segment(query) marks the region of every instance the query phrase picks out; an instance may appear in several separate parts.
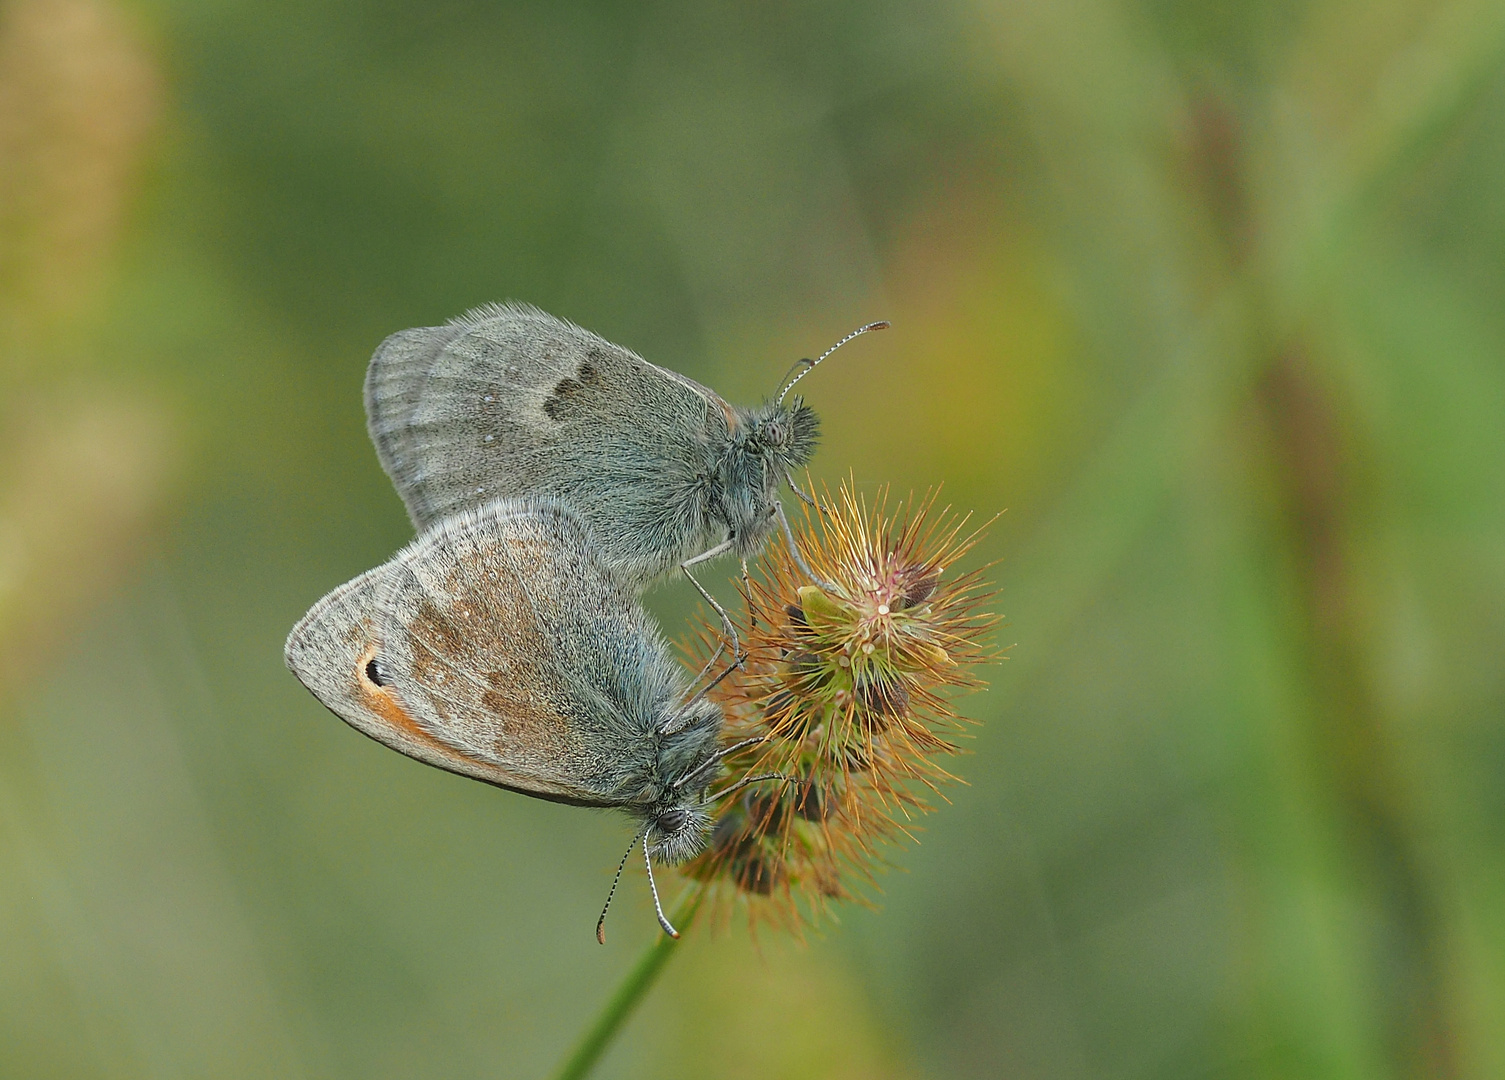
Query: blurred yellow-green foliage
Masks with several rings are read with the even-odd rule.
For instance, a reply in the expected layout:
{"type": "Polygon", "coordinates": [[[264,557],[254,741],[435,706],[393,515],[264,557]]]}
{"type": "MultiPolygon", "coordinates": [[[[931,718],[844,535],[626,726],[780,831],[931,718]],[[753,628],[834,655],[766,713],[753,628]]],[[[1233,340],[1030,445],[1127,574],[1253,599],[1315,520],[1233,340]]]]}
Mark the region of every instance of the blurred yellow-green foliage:
{"type": "MultiPolygon", "coordinates": [[[[359,386],[380,338],[503,297],[535,302],[751,403],[795,360],[874,317],[895,327],[851,345],[802,386],[826,422],[817,476],[906,489],[943,481],[956,505],[1006,513],[990,535],[1012,654],[970,710],[983,721],[959,788],[885,880],[881,911],[854,910],[812,946],[696,933],[601,1071],[609,1077],[1502,1077],[1505,1060],[1505,6],[1497,0],[834,0],[803,4],[266,0],[3,0],[0,10],[0,1075],[20,1077],[533,1077],[546,1072],[655,930],[641,878],[630,882],[604,950],[591,930],[629,826],[619,818],[534,802],[427,769],[363,739],[321,709],[281,666],[282,637],[313,600],[402,546],[410,529],[365,437],[359,386]]],[[[675,584],[651,598],[672,630],[693,608],[675,584]]]]}

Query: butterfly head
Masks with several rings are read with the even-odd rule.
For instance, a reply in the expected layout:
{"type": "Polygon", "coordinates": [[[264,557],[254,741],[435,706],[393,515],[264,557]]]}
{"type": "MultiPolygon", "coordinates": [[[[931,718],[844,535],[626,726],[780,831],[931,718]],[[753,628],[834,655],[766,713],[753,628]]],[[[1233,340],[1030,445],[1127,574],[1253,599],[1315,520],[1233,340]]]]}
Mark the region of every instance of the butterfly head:
{"type": "Polygon", "coordinates": [[[783,403],[769,403],[755,409],[741,410],[730,443],[720,465],[718,515],[726,524],[739,556],[746,559],[754,555],[774,525],[774,506],[780,486],[792,470],[803,467],[813,456],[818,439],[819,420],[813,410],[797,396],[783,403]]]}
{"type": "Polygon", "coordinates": [[[766,405],[752,413],[749,424],[748,450],[755,455],[762,457],[776,477],[781,477],[787,469],[804,467],[813,456],[819,439],[819,420],[813,409],[797,396],[787,402],[766,405]]]}
{"type": "Polygon", "coordinates": [[[700,799],[679,798],[661,805],[648,823],[648,845],[653,857],[659,861],[676,864],[686,861],[704,850],[710,834],[711,818],[700,799]]]}
{"type": "Polygon", "coordinates": [[[703,851],[709,836],[711,819],[707,809],[706,792],[719,773],[719,749],[722,714],[720,707],[703,695],[697,695],[688,702],[677,707],[658,724],[657,763],[645,799],[636,810],[647,831],[648,845],[654,858],[671,863],[681,862],[703,851]]]}

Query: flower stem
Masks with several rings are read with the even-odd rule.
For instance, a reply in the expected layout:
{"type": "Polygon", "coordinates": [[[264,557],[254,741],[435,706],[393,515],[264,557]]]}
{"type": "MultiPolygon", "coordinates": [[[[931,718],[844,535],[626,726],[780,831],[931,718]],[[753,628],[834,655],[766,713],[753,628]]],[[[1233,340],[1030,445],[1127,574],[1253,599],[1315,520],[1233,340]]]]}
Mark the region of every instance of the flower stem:
{"type": "MultiPolygon", "coordinates": [[[[678,944],[677,940],[661,934],[658,939],[646,950],[582,1036],[570,1055],[553,1076],[553,1080],[581,1080],[588,1075],[630,1015],[646,994],[678,944]]],[[[703,895],[703,889],[693,887],[674,911],[671,921],[678,927],[688,930],[703,895]]]]}

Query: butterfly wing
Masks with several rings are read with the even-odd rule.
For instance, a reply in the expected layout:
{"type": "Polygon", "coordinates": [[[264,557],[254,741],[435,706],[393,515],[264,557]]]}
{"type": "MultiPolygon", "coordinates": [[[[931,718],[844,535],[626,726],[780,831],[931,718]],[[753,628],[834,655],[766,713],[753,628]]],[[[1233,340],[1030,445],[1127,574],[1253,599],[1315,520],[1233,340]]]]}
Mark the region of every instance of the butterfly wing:
{"type": "Polygon", "coordinates": [[[368,426],[380,459],[418,528],[497,498],[550,497],[575,510],[595,536],[603,563],[620,578],[641,586],[720,540],[725,533],[709,518],[714,471],[737,420],[731,407],[713,392],[574,325],[525,305],[491,305],[471,312],[441,327],[416,328],[392,335],[375,351],[365,383],[368,426]]]}
{"type": "Polygon", "coordinates": [[[593,562],[584,528],[563,510],[507,502],[460,516],[426,533],[386,565],[363,575],[323,599],[293,631],[286,650],[290,668],[326,706],[362,732],[418,760],[536,797],[580,805],[629,807],[652,774],[655,747],[650,733],[656,714],[680,693],[682,680],[647,618],[593,562]]]}

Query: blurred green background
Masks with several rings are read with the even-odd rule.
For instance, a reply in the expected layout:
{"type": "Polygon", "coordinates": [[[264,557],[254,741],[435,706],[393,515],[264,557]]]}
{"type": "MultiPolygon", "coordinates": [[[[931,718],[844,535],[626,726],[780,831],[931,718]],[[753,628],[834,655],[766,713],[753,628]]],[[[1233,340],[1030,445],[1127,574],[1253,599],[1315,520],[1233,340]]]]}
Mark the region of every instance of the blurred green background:
{"type": "MultiPolygon", "coordinates": [[[[982,721],[959,787],[883,884],[879,910],[853,909],[805,947],[773,934],[694,934],[600,1071],[607,1077],[1501,1077],[1505,1065],[1505,4],[1472,0],[1012,0],[780,4],[269,0],[3,0],[0,4],[0,1074],[9,1077],[535,1077],[547,1072],[655,931],[641,877],[630,881],[604,950],[590,932],[629,827],[624,819],[534,802],[425,768],[360,737],[322,709],[282,667],[284,634],[321,594],[390,555],[411,532],[365,436],[359,389],[368,355],[385,334],[504,297],[531,301],[752,404],[799,358],[874,317],[895,327],[850,346],[803,385],[826,424],[816,475],[905,491],[943,481],[953,504],[1003,516],[989,538],[1011,656],[967,709],[982,721]]],[[[694,608],[677,583],[651,596],[672,632],[694,608]]]]}

